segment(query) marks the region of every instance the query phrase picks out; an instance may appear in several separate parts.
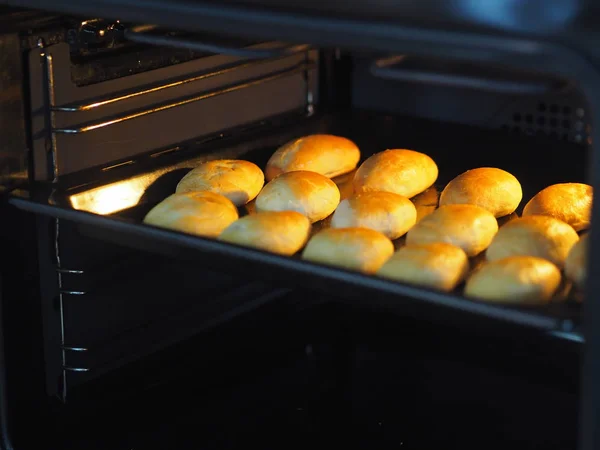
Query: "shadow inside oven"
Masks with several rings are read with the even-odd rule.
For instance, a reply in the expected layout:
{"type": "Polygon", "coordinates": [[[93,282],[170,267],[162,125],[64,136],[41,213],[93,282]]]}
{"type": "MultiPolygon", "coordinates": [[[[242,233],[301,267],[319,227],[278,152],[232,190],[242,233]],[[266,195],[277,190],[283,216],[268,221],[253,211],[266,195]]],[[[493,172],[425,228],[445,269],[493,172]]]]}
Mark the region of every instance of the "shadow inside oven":
{"type": "MultiPolygon", "coordinates": [[[[119,399],[118,411],[107,402],[99,428],[91,415],[80,429],[81,440],[70,441],[68,448],[105,449],[182,449],[303,448],[416,449],[441,448],[472,448],[565,449],[574,447],[577,422],[577,355],[569,349],[546,351],[548,345],[525,334],[509,341],[492,336],[454,330],[453,338],[436,324],[427,325],[366,310],[343,311],[331,303],[304,309],[275,325],[262,320],[266,311],[250,314],[236,323],[154,359],[156,368],[147,360],[143,368],[146,385],[141,391],[119,399]]],[[[282,304],[302,303],[303,292],[292,292],[282,304]]]]}

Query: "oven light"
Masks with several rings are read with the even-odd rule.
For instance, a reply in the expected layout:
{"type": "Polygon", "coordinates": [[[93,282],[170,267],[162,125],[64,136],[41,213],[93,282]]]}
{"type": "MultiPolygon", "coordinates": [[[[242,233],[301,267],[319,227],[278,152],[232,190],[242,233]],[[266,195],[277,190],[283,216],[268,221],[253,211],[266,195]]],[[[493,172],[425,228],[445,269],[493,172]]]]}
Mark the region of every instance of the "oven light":
{"type": "Polygon", "coordinates": [[[102,215],[114,213],[137,205],[145,192],[147,185],[147,181],[140,177],[140,179],[136,179],[128,180],[93,189],[70,196],[69,199],[73,208],[102,215]]]}

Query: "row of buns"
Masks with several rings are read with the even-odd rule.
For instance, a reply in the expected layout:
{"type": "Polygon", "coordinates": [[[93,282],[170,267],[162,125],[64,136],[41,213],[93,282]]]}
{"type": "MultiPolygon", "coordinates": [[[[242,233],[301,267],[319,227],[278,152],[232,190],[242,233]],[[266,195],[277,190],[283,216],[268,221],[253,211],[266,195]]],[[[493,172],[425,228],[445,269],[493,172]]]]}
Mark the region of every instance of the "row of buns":
{"type": "Polygon", "coordinates": [[[304,248],[302,255],[304,259],[449,291],[465,280],[469,271],[469,258],[485,252],[486,262],[467,279],[465,290],[466,295],[492,300],[513,299],[517,301],[548,300],[561,282],[561,270],[579,286],[585,277],[585,249],[576,232],[589,228],[592,191],[590,186],[577,183],[552,185],[535,195],[526,205],[522,216],[499,228],[497,219],[514,213],[523,197],[520,183],[512,174],[497,168],[472,169],[453,179],[442,191],[437,209],[437,195],[425,217],[420,218],[412,198],[428,190],[438,179],[438,167],[428,155],[410,150],[387,150],[373,155],[359,166],[352,179],[353,194],[342,200],[338,186],[329,178],[354,171],[360,159],[358,147],[348,139],[325,135],[312,135],[292,141],[279,148],[268,162],[264,173],[253,163],[240,160],[220,160],[207,162],[192,170],[180,181],[175,193],[153,208],[144,220],[149,224],[220,239],[228,242],[291,256],[304,248]],[[240,218],[237,209],[254,199],[256,213],[240,218]],[[311,237],[311,224],[329,217],[329,227],[311,237]],[[395,253],[392,241],[406,234],[406,245],[395,253]]]}

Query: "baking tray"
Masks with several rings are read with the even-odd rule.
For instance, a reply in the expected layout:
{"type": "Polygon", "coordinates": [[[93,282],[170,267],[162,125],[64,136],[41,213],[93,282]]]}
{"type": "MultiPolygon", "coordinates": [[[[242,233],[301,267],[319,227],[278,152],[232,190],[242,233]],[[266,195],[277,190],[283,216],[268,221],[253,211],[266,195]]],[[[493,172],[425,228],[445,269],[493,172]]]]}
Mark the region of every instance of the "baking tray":
{"type": "MultiPolygon", "coordinates": [[[[79,223],[81,231],[96,238],[134,248],[192,260],[248,278],[264,279],[283,286],[297,286],[330,294],[337,300],[393,311],[403,315],[424,316],[430,320],[457,321],[485,327],[507,324],[546,331],[562,338],[581,341],[579,330],[580,306],[576,295],[568,295],[568,285],[564,292],[570,299],[539,307],[511,307],[469,300],[461,296],[460,292],[446,293],[404,284],[354,272],[302,261],[298,256],[286,257],[145,225],[140,222],[149,209],[175,191],[176,184],[187,171],[203,160],[227,157],[236,157],[253,161],[262,168],[277,146],[292,138],[315,132],[339,134],[354,140],[361,149],[363,160],[375,152],[390,148],[411,148],[429,154],[438,164],[440,175],[435,186],[416,200],[422,199],[419,213],[423,214],[435,204],[436,193],[455,176],[471,168],[489,166],[499,167],[509,171],[519,179],[523,188],[522,208],[528,199],[547,185],[559,182],[584,181],[587,157],[585,148],[569,142],[557,142],[541,137],[531,137],[395,116],[360,111],[344,115],[322,114],[306,119],[295,116],[234,133],[230,137],[206,142],[189,155],[171,155],[153,168],[150,162],[110,174],[121,181],[152,173],[161,175],[149,183],[136,206],[112,213],[100,215],[68,207],[65,198],[78,194],[77,190],[54,190],[48,199],[48,192],[34,190],[11,197],[10,202],[18,208],[79,223]],[[565,161],[565,155],[569,156],[568,163],[561,164],[556,161],[565,161]]],[[[78,189],[84,193],[109,180],[99,180],[78,189]]],[[[336,178],[344,196],[349,177],[336,178]]],[[[314,226],[317,230],[327,225],[326,220],[314,226]]],[[[240,214],[252,212],[251,203],[240,214]]]]}

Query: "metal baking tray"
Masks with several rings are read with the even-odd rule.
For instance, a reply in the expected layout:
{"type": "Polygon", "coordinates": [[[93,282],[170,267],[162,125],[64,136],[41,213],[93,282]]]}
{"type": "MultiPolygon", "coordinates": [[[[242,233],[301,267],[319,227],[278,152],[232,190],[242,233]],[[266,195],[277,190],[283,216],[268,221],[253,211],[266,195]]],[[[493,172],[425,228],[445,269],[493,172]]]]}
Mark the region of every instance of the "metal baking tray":
{"type": "MultiPolygon", "coordinates": [[[[176,184],[188,170],[204,160],[220,158],[240,158],[252,161],[263,167],[276,148],[289,139],[316,132],[338,134],[354,140],[361,149],[363,160],[374,153],[389,148],[411,148],[429,154],[438,164],[440,175],[435,187],[414,199],[422,215],[432,210],[437,202],[437,194],[449,180],[472,167],[493,166],[508,170],[520,180],[524,195],[521,209],[530,197],[549,184],[568,181],[584,182],[587,157],[585,147],[568,142],[556,142],[543,137],[524,136],[415,119],[359,111],[345,115],[319,114],[309,118],[296,115],[275,118],[245,129],[231,130],[228,136],[219,136],[190,147],[187,153],[169,152],[162,158],[151,155],[132,166],[103,171],[99,174],[85,173],[65,180],[51,191],[40,189],[17,193],[9,201],[18,208],[76,222],[82,232],[99,239],[146,251],[188,259],[247,278],[267,280],[277,285],[297,286],[327,293],[339,301],[356,303],[375,308],[383,308],[403,315],[424,316],[431,320],[467,322],[478,326],[511,325],[546,331],[561,338],[580,341],[579,322],[581,309],[578,293],[570,291],[567,285],[562,291],[563,299],[542,307],[511,307],[466,299],[457,291],[449,294],[336,268],[306,262],[297,257],[286,257],[141,224],[143,217],[153,206],[174,192],[176,184]],[[569,164],[556,164],[565,154],[569,154],[569,164]],[[116,199],[123,203],[118,211],[113,211],[116,199]]],[[[343,196],[348,194],[349,174],[336,179],[343,196]]],[[[252,213],[252,203],[240,210],[240,214],[252,213]]],[[[315,231],[327,225],[327,220],[315,225],[315,231]]],[[[475,265],[481,261],[477,258],[471,262],[475,265]]]]}

